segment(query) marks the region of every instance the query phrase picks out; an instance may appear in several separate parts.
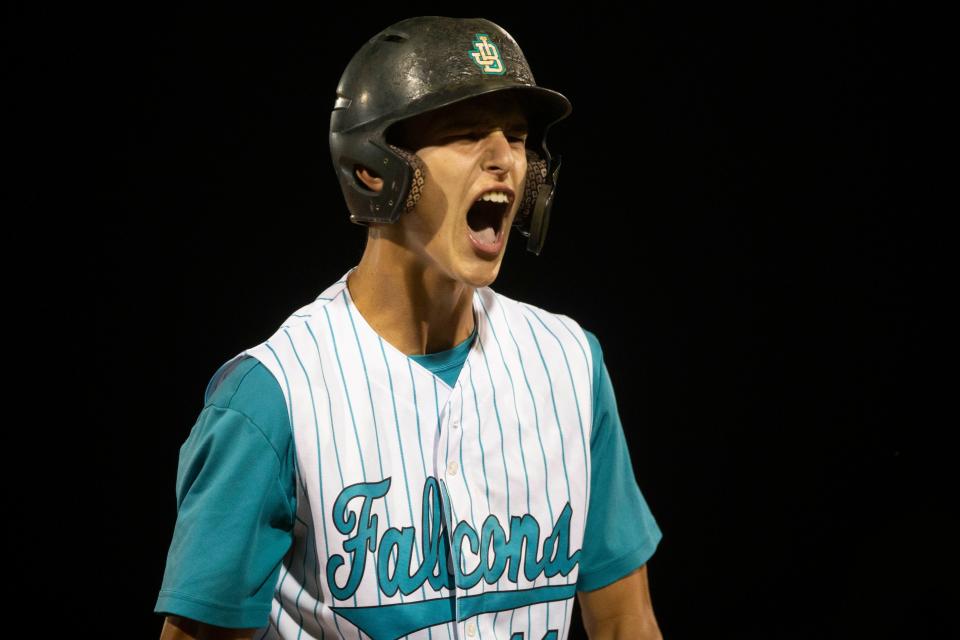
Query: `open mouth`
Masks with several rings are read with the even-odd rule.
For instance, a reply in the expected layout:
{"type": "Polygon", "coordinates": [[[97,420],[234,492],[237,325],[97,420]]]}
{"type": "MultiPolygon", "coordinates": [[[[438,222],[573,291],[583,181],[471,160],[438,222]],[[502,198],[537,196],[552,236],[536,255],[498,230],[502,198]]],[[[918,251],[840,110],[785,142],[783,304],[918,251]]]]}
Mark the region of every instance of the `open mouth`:
{"type": "Polygon", "coordinates": [[[479,200],[470,207],[467,213],[467,222],[475,237],[482,242],[489,244],[494,244],[501,229],[510,207],[508,202],[502,203],[479,200]]]}

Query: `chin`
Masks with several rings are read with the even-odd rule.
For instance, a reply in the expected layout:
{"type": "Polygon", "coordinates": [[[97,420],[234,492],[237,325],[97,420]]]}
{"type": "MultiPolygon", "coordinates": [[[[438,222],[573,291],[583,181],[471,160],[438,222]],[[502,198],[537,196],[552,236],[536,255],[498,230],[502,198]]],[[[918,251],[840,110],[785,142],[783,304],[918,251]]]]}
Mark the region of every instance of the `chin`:
{"type": "Polygon", "coordinates": [[[476,260],[471,263],[473,264],[462,265],[459,270],[460,280],[465,283],[475,288],[479,288],[491,285],[496,279],[498,275],[502,261],[502,255],[501,258],[487,262],[476,260]]]}

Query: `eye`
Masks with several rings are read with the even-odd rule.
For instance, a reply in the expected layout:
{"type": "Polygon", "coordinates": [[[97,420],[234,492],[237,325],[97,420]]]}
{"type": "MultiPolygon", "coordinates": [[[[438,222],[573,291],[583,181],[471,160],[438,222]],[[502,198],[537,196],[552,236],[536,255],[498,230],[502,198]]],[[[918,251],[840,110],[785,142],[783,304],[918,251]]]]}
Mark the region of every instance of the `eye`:
{"type": "MultiPolygon", "coordinates": [[[[445,140],[467,139],[472,140],[477,140],[482,139],[488,135],[488,132],[476,131],[453,133],[445,136],[445,140]]],[[[506,138],[511,142],[513,142],[525,144],[527,136],[525,135],[520,136],[516,135],[507,135],[506,138]]]]}
{"type": "Polygon", "coordinates": [[[483,136],[478,132],[462,132],[458,133],[453,133],[445,136],[444,140],[451,140],[466,139],[475,140],[480,138],[483,136]]]}

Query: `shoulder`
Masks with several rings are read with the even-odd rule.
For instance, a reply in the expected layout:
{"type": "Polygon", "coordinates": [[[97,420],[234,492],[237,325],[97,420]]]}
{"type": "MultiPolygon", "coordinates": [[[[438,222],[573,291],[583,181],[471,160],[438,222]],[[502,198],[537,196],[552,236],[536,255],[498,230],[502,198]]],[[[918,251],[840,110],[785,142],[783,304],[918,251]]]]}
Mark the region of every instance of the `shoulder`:
{"type": "Polygon", "coordinates": [[[506,315],[511,316],[509,326],[529,326],[532,334],[542,333],[553,336],[561,345],[575,353],[579,352],[583,358],[588,360],[594,390],[600,382],[602,351],[599,340],[595,334],[587,329],[577,320],[569,315],[515,299],[485,287],[484,294],[509,311],[506,315]]]}
{"type": "Polygon", "coordinates": [[[506,296],[485,286],[483,290],[488,299],[494,299],[509,312],[521,317],[535,327],[542,328],[552,332],[556,332],[560,335],[564,334],[576,338],[585,348],[587,339],[585,331],[579,322],[569,315],[506,296]]]}
{"type": "Polygon", "coordinates": [[[593,358],[595,363],[602,363],[602,350],[599,339],[594,333],[587,329],[583,328],[585,334],[588,341],[593,358]]]}
{"type": "Polygon", "coordinates": [[[604,363],[603,358],[603,351],[598,337],[592,332],[584,328],[583,330],[586,336],[589,345],[593,367],[594,386],[597,387],[600,379],[604,363]]]}
{"type": "Polygon", "coordinates": [[[220,367],[211,379],[206,393],[205,406],[214,406],[231,409],[244,415],[259,428],[278,452],[286,451],[290,440],[290,426],[285,397],[278,381],[271,371],[257,358],[246,354],[241,354],[220,367]]]}
{"type": "Polygon", "coordinates": [[[315,343],[317,338],[333,333],[330,323],[331,314],[344,315],[344,310],[349,307],[346,283],[346,273],[342,278],[327,287],[311,301],[295,309],[261,341],[246,349],[222,366],[221,370],[240,360],[245,356],[254,358],[261,362],[260,375],[272,372],[279,385],[283,378],[282,372],[277,370],[278,365],[282,371],[284,365],[296,356],[296,350],[301,347],[307,347],[315,343]],[[290,347],[291,342],[296,346],[290,347]]]}

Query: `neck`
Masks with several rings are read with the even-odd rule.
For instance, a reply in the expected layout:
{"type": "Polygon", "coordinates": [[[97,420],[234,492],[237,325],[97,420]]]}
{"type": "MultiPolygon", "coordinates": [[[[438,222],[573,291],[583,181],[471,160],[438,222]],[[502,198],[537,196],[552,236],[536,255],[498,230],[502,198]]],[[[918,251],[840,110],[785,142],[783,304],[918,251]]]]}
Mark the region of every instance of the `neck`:
{"type": "Polygon", "coordinates": [[[447,350],[467,339],[474,329],[473,305],[474,287],[454,279],[399,245],[385,240],[370,238],[358,266],[348,275],[347,284],[350,295],[359,312],[370,326],[385,340],[404,354],[420,355],[447,350]]]}

